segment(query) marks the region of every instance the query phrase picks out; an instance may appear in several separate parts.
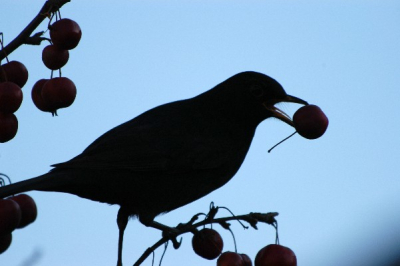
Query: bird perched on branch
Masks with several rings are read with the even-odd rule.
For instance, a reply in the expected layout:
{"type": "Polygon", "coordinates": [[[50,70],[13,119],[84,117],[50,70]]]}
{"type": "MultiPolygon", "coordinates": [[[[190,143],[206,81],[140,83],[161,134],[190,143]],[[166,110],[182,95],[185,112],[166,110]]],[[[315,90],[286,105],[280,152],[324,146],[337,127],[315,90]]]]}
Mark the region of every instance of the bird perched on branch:
{"type": "Polygon", "coordinates": [[[256,128],[264,119],[275,117],[293,127],[293,123],[288,115],[273,105],[282,102],[290,102],[308,105],[305,101],[287,94],[278,82],[264,74],[253,72],[244,72],[233,76],[209,90],[192,98],[165,104],[154,108],[121,125],[114,128],[102,135],[84,150],[81,154],[66,162],[53,165],[53,169],[46,174],[0,188],[0,198],[31,190],[65,192],[99,202],[121,205],[117,220],[120,231],[118,264],[121,265],[122,240],[128,217],[135,216],[145,225],[163,230],[166,227],[153,220],[157,215],[168,212],[194,201],[206,195],[227,183],[235,174],[243,162],[251,144],[256,128]]]}

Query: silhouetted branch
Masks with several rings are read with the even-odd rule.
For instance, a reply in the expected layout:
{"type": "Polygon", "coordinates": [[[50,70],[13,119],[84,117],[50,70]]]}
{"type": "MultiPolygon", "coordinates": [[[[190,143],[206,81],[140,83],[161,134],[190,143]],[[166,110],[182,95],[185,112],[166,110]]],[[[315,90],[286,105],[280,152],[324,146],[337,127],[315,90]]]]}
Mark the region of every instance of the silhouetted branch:
{"type": "Polygon", "coordinates": [[[40,37],[43,33],[37,33],[31,37],[30,37],[34,30],[43,22],[45,18],[50,17],[50,15],[58,10],[65,4],[71,0],[47,0],[39,12],[33,20],[22,30],[20,34],[1,50],[0,51],[0,61],[10,54],[23,44],[39,45],[41,41],[45,39],[40,37]]]}
{"type": "MultiPolygon", "coordinates": [[[[212,205],[209,213],[204,220],[194,223],[200,215],[205,215],[201,213],[194,215],[189,222],[184,224],[180,224],[176,227],[167,232],[163,232],[163,237],[152,246],[147,249],[142,255],[134,264],[133,266],[138,266],[151,254],[159,247],[171,240],[175,249],[180,247],[181,240],[178,242],[176,238],[180,235],[190,232],[192,233],[196,233],[198,227],[203,226],[209,224],[220,224],[223,228],[229,230],[231,225],[227,222],[234,220],[247,222],[250,226],[257,230],[257,223],[260,222],[270,224],[276,228],[277,222],[274,217],[278,216],[278,212],[260,213],[251,213],[243,215],[219,218],[214,218],[216,213],[219,208],[212,205]]],[[[249,228],[241,224],[245,229],[249,228]]]]}

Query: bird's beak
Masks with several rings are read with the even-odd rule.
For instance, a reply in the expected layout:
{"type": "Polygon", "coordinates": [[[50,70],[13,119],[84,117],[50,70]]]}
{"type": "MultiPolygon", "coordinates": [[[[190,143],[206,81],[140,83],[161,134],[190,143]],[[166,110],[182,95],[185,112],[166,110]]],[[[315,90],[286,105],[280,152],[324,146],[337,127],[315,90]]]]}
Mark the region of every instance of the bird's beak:
{"type": "Polygon", "coordinates": [[[302,104],[307,105],[309,104],[305,101],[299,98],[289,95],[288,94],[285,98],[285,99],[275,102],[271,103],[272,102],[264,102],[264,105],[266,109],[273,113],[273,116],[277,118],[291,126],[294,127],[294,124],[290,117],[284,112],[278,108],[273,105],[280,102],[289,102],[302,104]]]}

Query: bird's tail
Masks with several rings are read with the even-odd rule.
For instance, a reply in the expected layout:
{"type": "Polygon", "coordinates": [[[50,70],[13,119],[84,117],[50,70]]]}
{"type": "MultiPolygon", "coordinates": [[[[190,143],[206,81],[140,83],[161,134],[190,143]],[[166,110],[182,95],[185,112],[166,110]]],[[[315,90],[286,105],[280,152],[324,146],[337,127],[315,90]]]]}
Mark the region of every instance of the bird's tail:
{"type": "Polygon", "coordinates": [[[0,188],[0,199],[2,199],[16,194],[33,190],[45,190],[43,186],[47,183],[48,177],[49,179],[48,174],[45,174],[40,176],[8,185],[1,187],[0,188]]]}

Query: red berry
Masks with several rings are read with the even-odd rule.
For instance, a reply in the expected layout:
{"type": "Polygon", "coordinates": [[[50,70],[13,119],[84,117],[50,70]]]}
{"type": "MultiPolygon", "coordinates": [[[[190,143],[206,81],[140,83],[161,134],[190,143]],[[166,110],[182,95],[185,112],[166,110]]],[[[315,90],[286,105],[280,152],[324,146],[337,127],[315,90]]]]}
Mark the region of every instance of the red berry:
{"type": "Polygon", "coordinates": [[[249,256],[245,254],[240,254],[243,260],[243,266],[252,266],[252,262],[249,256]]]}
{"type": "Polygon", "coordinates": [[[64,19],[59,20],[54,23],[49,27],[50,31],[50,37],[54,45],[66,50],[71,50],[77,46],[81,38],[82,33],[80,28],[78,24],[73,20],[64,18],[64,19]]]}
{"type": "Polygon", "coordinates": [[[0,143],[3,143],[8,141],[15,137],[16,134],[18,130],[18,121],[15,115],[13,114],[8,114],[0,113],[0,143]]]}
{"type": "Polygon", "coordinates": [[[4,83],[0,83],[0,112],[5,113],[14,113],[20,106],[22,102],[23,96],[22,92],[19,86],[16,84],[12,82],[2,82],[4,83]]]}
{"type": "Polygon", "coordinates": [[[62,49],[55,45],[48,45],[43,49],[42,54],[42,60],[45,66],[50,69],[52,70],[56,70],[61,68],[62,67],[67,63],[69,58],[69,54],[68,50],[66,50],[62,49]]]}
{"type": "Polygon", "coordinates": [[[221,254],[223,247],[223,241],[220,235],[216,230],[205,228],[196,232],[192,239],[192,246],[195,253],[204,258],[211,260],[217,258],[221,254]]]}
{"type": "Polygon", "coordinates": [[[8,249],[8,248],[11,244],[12,240],[12,234],[10,233],[3,235],[0,236],[0,254],[1,254],[8,249]]]}
{"type": "Polygon", "coordinates": [[[33,102],[38,109],[45,112],[51,112],[51,109],[49,105],[43,100],[42,95],[42,89],[44,85],[50,79],[41,79],[35,83],[32,89],[31,95],[32,99],[33,102]]]}
{"type": "Polygon", "coordinates": [[[43,85],[41,95],[43,100],[49,108],[51,112],[55,113],[57,109],[64,108],[70,106],[74,102],[76,95],[76,88],[73,82],[69,79],[65,77],[55,78],[51,79],[43,85]]]}
{"type": "Polygon", "coordinates": [[[20,222],[21,218],[21,211],[19,205],[15,202],[9,199],[3,199],[1,200],[0,201],[0,236],[2,236],[10,233],[15,229],[16,229],[20,222]]]}
{"type": "Polygon", "coordinates": [[[326,116],[318,106],[314,105],[307,105],[302,107],[296,111],[293,117],[293,121],[296,129],[299,134],[305,138],[310,139],[315,139],[321,137],[325,132],[328,126],[329,122],[326,116]]]}
{"type": "Polygon", "coordinates": [[[25,85],[28,79],[28,71],[25,66],[21,63],[17,61],[9,61],[11,62],[5,64],[0,67],[0,80],[1,82],[8,81],[12,82],[16,84],[21,88],[25,85]]]}
{"type": "Polygon", "coordinates": [[[279,245],[275,244],[271,244],[261,249],[257,254],[255,260],[255,266],[297,266],[297,261],[296,256],[292,250],[286,247],[279,245]]]}
{"type": "Polygon", "coordinates": [[[16,228],[22,228],[35,221],[37,216],[37,208],[34,200],[29,196],[25,194],[21,194],[14,197],[8,198],[14,201],[19,205],[21,212],[21,219],[19,224],[16,228]]]}
{"type": "Polygon", "coordinates": [[[222,253],[221,256],[220,256],[217,261],[217,266],[244,266],[244,262],[242,256],[239,254],[235,252],[231,252],[229,251],[222,253]]]}

